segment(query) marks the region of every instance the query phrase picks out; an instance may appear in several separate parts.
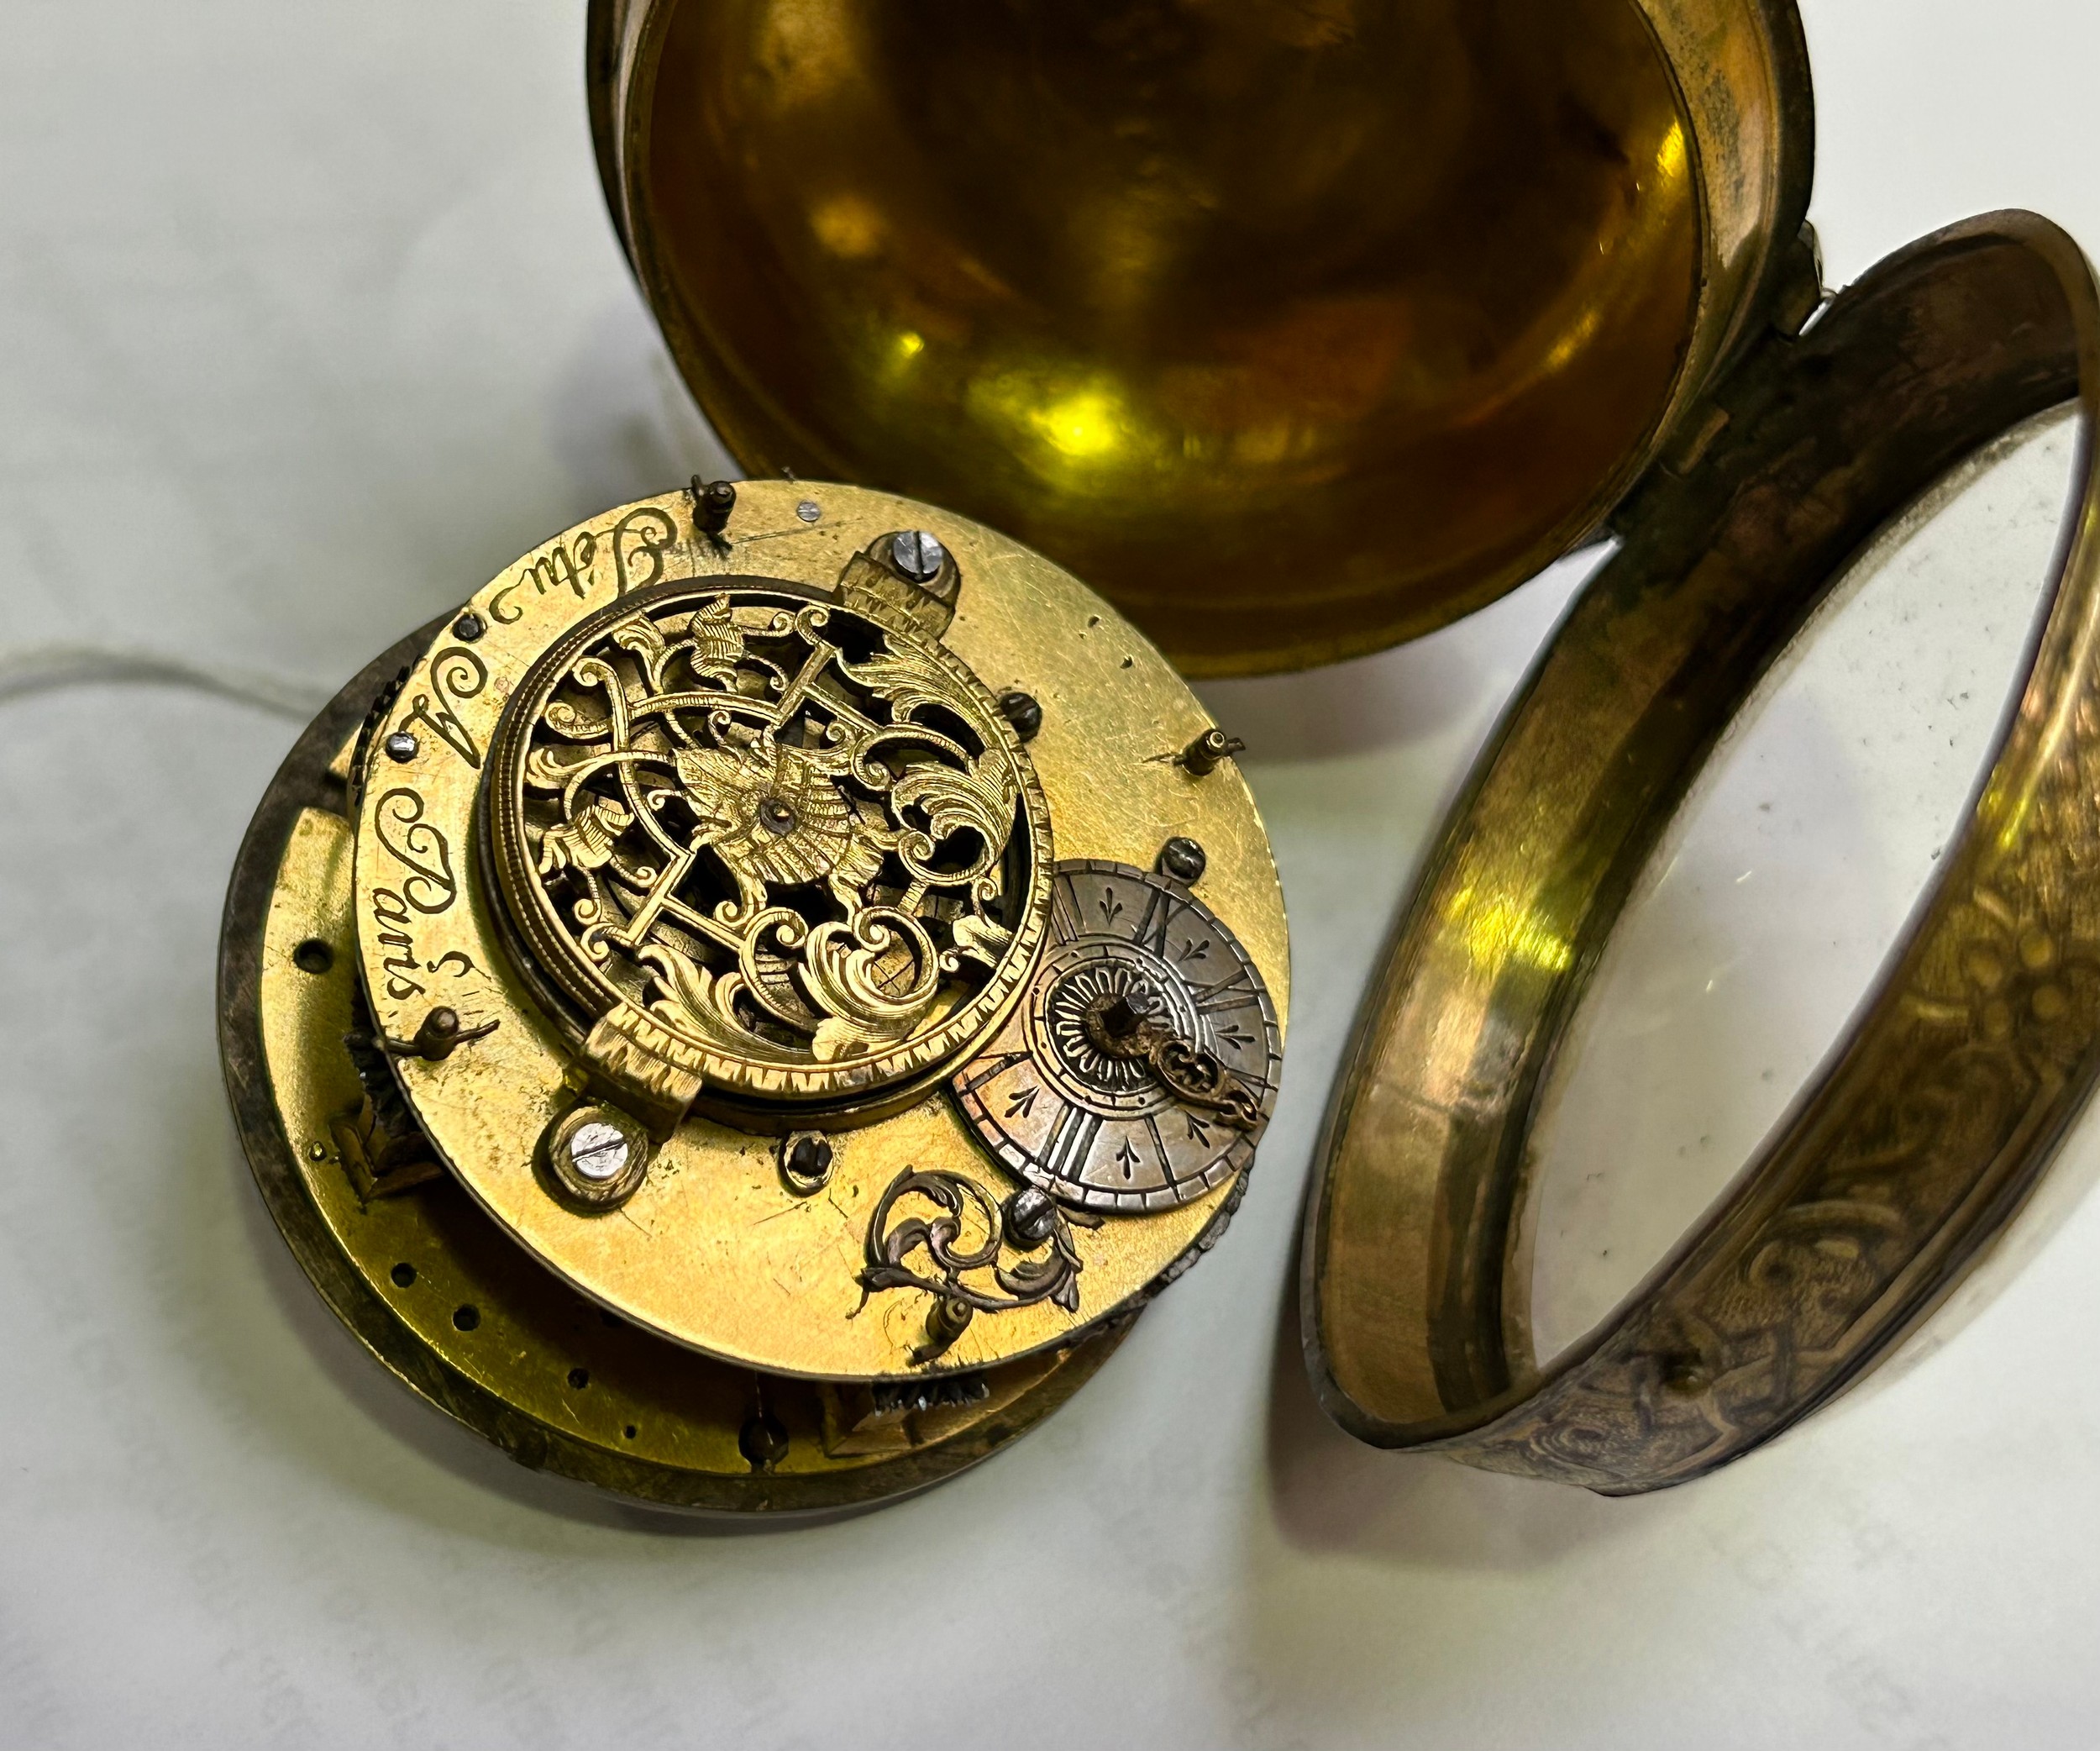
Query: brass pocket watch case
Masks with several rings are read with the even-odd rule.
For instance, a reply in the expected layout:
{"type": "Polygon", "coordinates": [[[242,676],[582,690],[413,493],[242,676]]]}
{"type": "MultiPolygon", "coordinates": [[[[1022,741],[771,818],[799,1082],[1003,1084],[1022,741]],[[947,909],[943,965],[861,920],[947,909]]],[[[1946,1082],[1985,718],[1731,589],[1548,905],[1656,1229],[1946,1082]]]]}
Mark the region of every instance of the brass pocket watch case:
{"type": "Polygon", "coordinates": [[[929,507],[851,487],[701,482],[568,530],[365,672],[301,740],[250,828],[228,903],[222,958],[224,1058],[245,1144],[274,1213],[309,1274],[367,1347],[425,1396],[531,1464],[669,1506],[779,1512],[875,1501],[960,1470],[1054,1407],[1095,1369],[1147,1299],[1216,1240],[1234,1211],[1278,1087],[1288,975],[1283,910],[1264,833],[1224,739],[1158,653],[1079,582],[1013,542],[929,507]]]}

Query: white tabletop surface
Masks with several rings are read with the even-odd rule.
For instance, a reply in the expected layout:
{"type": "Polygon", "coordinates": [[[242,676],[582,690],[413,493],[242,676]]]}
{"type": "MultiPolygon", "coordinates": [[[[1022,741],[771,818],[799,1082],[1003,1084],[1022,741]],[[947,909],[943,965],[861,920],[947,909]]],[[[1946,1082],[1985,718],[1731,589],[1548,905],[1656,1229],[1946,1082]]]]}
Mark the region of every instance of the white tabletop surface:
{"type": "MultiPolygon", "coordinates": [[[[233,1137],[215,1059],[213,953],[224,875],[250,808],[297,726],[291,715],[163,686],[85,686],[0,703],[0,1746],[1082,1747],[2062,1748],[2093,1743],[2100,1697],[2100,1199],[2060,1212],[1964,1325],[1896,1379],[1712,1480],[1622,1502],[1357,1447],[1320,1418],[1282,1320],[1294,1223],[1316,1125],[1369,961],[1443,802],[1575,578],[1567,568],[1443,634],[1336,673],[1208,690],[1248,755],[1291,902],[1297,992],[1285,1093],[1244,1212],[1225,1247],[1158,1305],[1102,1375],[1042,1430],[971,1475],[900,1506],[819,1528],[702,1536],[522,1472],[407,1397],[331,1322],[264,1216],[233,1137]]],[[[0,655],[64,645],[235,668],[289,702],[317,702],[368,656],[554,529],[719,463],[628,279],[600,204],[581,100],[580,0],[7,0],[0,38],[0,655]]],[[[2031,206],[2100,247],[2099,10],[2068,0],[1805,0],[1821,112],[1815,213],[1834,284],[1935,225],[1995,206],[2031,206]]],[[[1793,853],[1791,870],[1873,942],[1858,857],[1793,853]]],[[[1782,734],[1761,755],[1812,840],[1830,776],[1782,734]]],[[[1694,944],[1649,971],[1742,960],[1678,898],[1644,940],[1694,944]]],[[[1945,800],[1888,813],[1889,844],[1929,839],[1945,800]]],[[[2092,1176],[2100,1131],[2073,1136],[2065,1184],[2092,1176]]],[[[1884,830],[1839,811],[1834,848],[1884,830]]],[[[1990,507],[1965,539],[1994,554],[1990,507]]],[[[1698,979],[1662,997],[1696,1016],[1698,979]]]]}

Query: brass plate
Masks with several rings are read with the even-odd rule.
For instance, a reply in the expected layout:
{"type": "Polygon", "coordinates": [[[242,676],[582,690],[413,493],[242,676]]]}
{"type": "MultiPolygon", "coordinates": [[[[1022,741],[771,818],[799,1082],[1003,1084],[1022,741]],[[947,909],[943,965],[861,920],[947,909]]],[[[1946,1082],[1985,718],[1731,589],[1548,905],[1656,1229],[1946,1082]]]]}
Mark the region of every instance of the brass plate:
{"type": "Polygon", "coordinates": [[[998,1201],[1012,1189],[942,1091],[877,1123],[835,1133],[832,1180],[822,1196],[801,1197],[783,1183],[774,1139],[693,1116],[665,1141],[634,1199],[611,1215],[578,1213],[548,1195],[530,1149],[566,1102],[573,1049],[509,979],[474,843],[477,787],[505,700],[552,640],[625,592],[690,577],[753,576],[827,587],[880,534],[923,527],[944,542],[964,581],[945,644],[994,695],[1018,688],[1041,702],[1044,721],[1027,752],[1048,807],[1058,860],[1099,859],[1150,869],[1170,835],[1199,840],[1209,859],[1195,895],[1228,924],[1269,987],[1280,1034],[1288,1010],[1288,947],[1282,900],[1265,834],[1247,787],[1231,762],[1200,778],[1175,757],[1212,726],[1199,702],[1151,645],[1076,580],[1007,538],[927,506],[850,487],[760,481],[744,484],[720,544],[695,532],[687,494],[639,502],[566,533],[505,571],[468,604],[486,630],[469,644],[442,635],[414,666],[376,732],[358,830],[359,944],[381,1031],[407,1040],[437,1003],[488,1033],[440,1061],[397,1060],[402,1085],[438,1151],[504,1229],[589,1296],[651,1332],[768,1373],[858,1380],[990,1366],[1054,1346],[1142,1296],[1229,1217],[1237,1180],[1172,1209],[1074,1229],[1078,1307],[1048,1299],[976,1320],[937,1360],[924,1357],[929,1297],[912,1290],[863,1296],[868,1232],[887,1190],[906,1167],[958,1173],[998,1201]],[[396,763],[378,750],[398,731],[417,738],[413,757],[396,763]]]}
{"type": "Polygon", "coordinates": [[[360,1200],[339,1152],[338,1123],[358,1108],[361,1088],[345,1049],[356,964],[349,910],[349,833],[339,779],[349,751],[344,739],[427,634],[373,663],[301,739],[260,807],[244,842],[229,894],[221,948],[222,1050],[243,1143],[270,1212],[315,1286],[369,1352],[419,1396],[524,1464],[656,1506],[783,1516],[871,1505],[936,1483],[984,1457],[1058,1407],[1113,1353],[1128,1323],[1112,1323],[1082,1343],[970,1379],[948,1401],[876,1403],[869,1389],[768,1378],[710,1360],[612,1318],[519,1251],[457,1186],[444,1176],[392,1197],[360,1200]]]}

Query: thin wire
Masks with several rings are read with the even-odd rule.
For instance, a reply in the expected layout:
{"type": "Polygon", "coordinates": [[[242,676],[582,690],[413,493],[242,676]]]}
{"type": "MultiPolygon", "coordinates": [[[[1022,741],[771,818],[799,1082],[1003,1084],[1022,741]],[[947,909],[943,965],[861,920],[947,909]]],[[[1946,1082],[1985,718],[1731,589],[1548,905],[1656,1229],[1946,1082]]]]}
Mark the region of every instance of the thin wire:
{"type": "Polygon", "coordinates": [[[301,722],[311,719],[330,699],[333,690],[254,670],[212,668],[154,652],[58,644],[0,651],[0,702],[85,685],[141,684],[181,687],[241,702],[301,722]]]}

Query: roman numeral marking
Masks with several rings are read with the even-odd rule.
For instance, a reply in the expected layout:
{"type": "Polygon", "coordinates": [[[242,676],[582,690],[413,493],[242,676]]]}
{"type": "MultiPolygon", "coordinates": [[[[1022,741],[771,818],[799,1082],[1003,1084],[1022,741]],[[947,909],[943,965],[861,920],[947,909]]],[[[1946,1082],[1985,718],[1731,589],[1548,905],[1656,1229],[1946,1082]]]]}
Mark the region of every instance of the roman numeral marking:
{"type": "Polygon", "coordinates": [[[969,1079],[963,1086],[963,1092],[972,1092],[1003,1074],[1016,1064],[1025,1061],[1029,1055],[1026,1051],[1017,1051],[1000,1054],[969,1079]]]}
{"type": "Polygon", "coordinates": [[[1150,888],[1146,912],[1133,937],[1134,941],[1164,959],[1167,953],[1167,935],[1173,918],[1179,907],[1174,897],[1161,888],[1150,888]]]}
{"type": "Polygon", "coordinates": [[[1191,986],[1200,1013],[1215,1014],[1223,1011],[1252,1007],[1258,1002],[1250,970],[1242,967],[1227,978],[1210,986],[1191,986]]]}
{"type": "Polygon", "coordinates": [[[1042,1157],[1045,1169],[1055,1177],[1074,1181],[1079,1179],[1102,1122],[1099,1116],[1078,1107],[1068,1107],[1057,1123],[1042,1157]]]}

